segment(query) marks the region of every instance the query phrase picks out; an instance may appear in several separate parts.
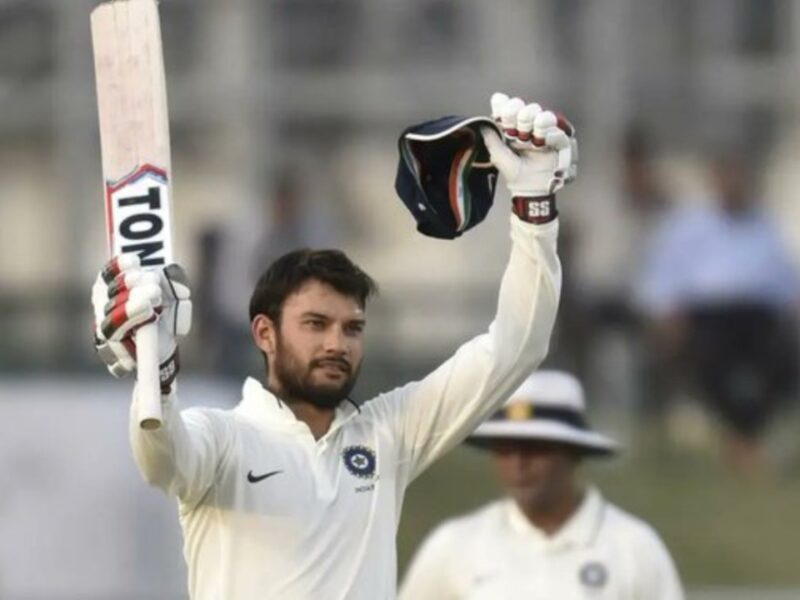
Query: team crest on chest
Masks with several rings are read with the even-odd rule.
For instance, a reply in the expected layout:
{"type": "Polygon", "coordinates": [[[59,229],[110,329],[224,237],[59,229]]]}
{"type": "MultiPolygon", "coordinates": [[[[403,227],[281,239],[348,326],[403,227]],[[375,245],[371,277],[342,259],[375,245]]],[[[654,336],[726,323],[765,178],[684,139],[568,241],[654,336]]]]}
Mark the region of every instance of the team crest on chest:
{"type": "Polygon", "coordinates": [[[342,454],[344,465],[351,474],[362,479],[369,479],[374,477],[376,468],[376,456],[373,450],[365,446],[359,445],[345,447],[342,454]]]}
{"type": "Polygon", "coordinates": [[[601,562],[588,562],[580,569],[579,576],[580,580],[587,588],[599,590],[605,586],[608,580],[608,570],[601,562]]]}

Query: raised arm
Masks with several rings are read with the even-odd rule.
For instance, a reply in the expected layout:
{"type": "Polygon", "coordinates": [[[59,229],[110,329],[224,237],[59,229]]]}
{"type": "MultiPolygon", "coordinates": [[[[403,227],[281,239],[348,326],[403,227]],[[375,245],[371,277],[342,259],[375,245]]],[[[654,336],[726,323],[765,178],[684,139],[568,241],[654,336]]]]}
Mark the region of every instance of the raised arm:
{"type": "Polygon", "coordinates": [[[134,372],[136,367],[134,334],[137,328],[159,316],[158,322],[163,414],[163,421],[160,429],[146,430],[141,427],[137,412],[136,389],[131,407],[130,437],[136,463],[146,481],[187,503],[200,498],[210,486],[225,445],[225,422],[216,412],[209,410],[191,410],[179,415],[173,386],[180,366],[176,338],[189,332],[191,319],[191,305],[189,285],[183,270],[174,264],[160,271],[142,271],[137,254],[126,254],[112,259],[97,276],[92,292],[95,320],[95,344],[99,356],[114,376],[121,377],[134,372]]]}
{"type": "Polygon", "coordinates": [[[405,461],[407,478],[411,480],[434,460],[468,435],[476,426],[501,405],[506,398],[546,356],[556,314],[561,284],[561,271],[556,249],[558,225],[554,193],[574,176],[574,164],[577,156],[571,126],[551,112],[544,111],[536,104],[525,105],[520,99],[493,98],[493,113],[500,118],[505,135],[505,142],[489,127],[482,133],[494,163],[504,177],[513,197],[514,214],[511,218],[511,256],[501,283],[496,316],[488,331],[460,347],[454,356],[425,378],[377,398],[370,407],[392,424],[397,437],[401,463],[405,461]]]}

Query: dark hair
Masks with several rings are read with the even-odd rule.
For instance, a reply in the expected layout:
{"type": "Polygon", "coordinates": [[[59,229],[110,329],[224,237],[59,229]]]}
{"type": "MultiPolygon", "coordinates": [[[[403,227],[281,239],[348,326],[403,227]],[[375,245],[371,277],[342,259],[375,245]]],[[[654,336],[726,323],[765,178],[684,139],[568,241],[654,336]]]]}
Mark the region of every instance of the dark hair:
{"type": "Polygon", "coordinates": [[[251,296],[249,307],[250,322],[259,314],[264,314],[274,322],[279,324],[283,305],[287,297],[296,291],[309,280],[317,280],[332,287],[343,295],[354,298],[364,309],[368,298],[377,293],[378,289],[373,279],[351,261],[344,253],[338,250],[315,250],[304,248],[285,254],[272,263],[260,277],[251,296]]]}

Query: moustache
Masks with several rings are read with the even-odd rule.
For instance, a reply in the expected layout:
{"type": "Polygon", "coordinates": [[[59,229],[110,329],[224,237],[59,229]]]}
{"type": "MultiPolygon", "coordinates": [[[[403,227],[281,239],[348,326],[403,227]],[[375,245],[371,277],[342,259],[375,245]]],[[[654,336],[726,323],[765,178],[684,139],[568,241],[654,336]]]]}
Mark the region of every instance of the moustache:
{"type": "Polygon", "coordinates": [[[310,366],[311,369],[332,365],[340,368],[349,375],[351,372],[351,365],[345,358],[326,358],[324,359],[316,359],[311,361],[310,366]]]}

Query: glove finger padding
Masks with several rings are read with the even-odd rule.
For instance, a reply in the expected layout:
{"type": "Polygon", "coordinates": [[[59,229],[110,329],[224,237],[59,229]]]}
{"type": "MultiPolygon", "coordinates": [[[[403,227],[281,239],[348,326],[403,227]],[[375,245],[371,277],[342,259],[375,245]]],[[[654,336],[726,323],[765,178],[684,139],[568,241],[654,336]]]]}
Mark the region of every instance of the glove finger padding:
{"type": "MultiPolygon", "coordinates": [[[[95,323],[96,328],[103,320],[107,312],[106,307],[110,300],[114,291],[110,289],[120,277],[124,282],[125,274],[134,271],[138,271],[140,267],[140,263],[138,255],[134,254],[125,254],[114,258],[104,265],[98,274],[92,288],[92,303],[94,311],[95,323]]],[[[117,293],[122,292],[121,288],[117,293]]]]}
{"type": "Polygon", "coordinates": [[[92,298],[95,320],[95,347],[101,359],[115,377],[121,377],[135,370],[136,363],[135,359],[136,349],[132,333],[141,325],[155,318],[155,306],[160,305],[160,289],[157,275],[142,273],[138,255],[126,254],[114,258],[103,267],[96,278],[92,291],[92,298]]]}
{"type": "Polygon", "coordinates": [[[521,98],[515,97],[508,100],[500,109],[500,120],[503,131],[510,137],[517,137],[518,133],[518,114],[526,107],[524,102],[521,98]]]}
{"type": "Polygon", "coordinates": [[[492,110],[491,115],[495,122],[500,122],[502,110],[504,106],[509,100],[509,96],[504,93],[500,92],[495,92],[491,97],[490,101],[492,110]]]}
{"type": "Polygon", "coordinates": [[[108,288],[110,299],[104,307],[105,317],[99,326],[104,338],[111,340],[120,340],[129,335],[139,327],[155,319],[157,310],[162,306],[162,292],[157,274],[140,272],[135,274],[129,279],[136,282],[122,292],[115,291],[111,296],[112,286],[108,288]]]}
{"type": "Polygon", "coordinates": [[[184,336],[190,331],[192,310],[190,288],[184,270],[178,265],[174,264],[157,271],[142,271],[137,255],[122,255],[112,260],[101,270],[93,286],[92,295],[95,317],[95,345],[100,357],[114,376],[120,377],[134,371],[136,367],[136,348],[133,335],[140,326],[158,319],[159,339],[159,362],[169,370],[168,376],[162,378],[162,383],[170,384],[178,370],[176,336],[184,336]]]}
{"type": "Polygon", "coordinates": [[[148,282],[159,286],[159,277],[150,271],[144,271],[138,267],[131,267],[115,276],[108,284],[107,295],[112,299],[121,294],[128,292],[135,287],[148,282]]]}
{"type": "Polygon", "coordinates": [[[140,257],[136,254],[122,254],[111,259],[100,271],[99,277],[109,285],[119,274],[140,268],[140,257]]]}
{"type": "Polygon", "coordinates": [[[491,100],[493,117],[501,126],[504,144],[515,156],[517,160],[510,159],[507,152],[501,151],[495,141],[486,140],[486,144],[492,154],[492,160],[505,179],[509,189],[514,197],[540,197],[552,195],[575,178],[577,171],[577,142],[574,136],[575,128],[563,115],[543,110],[539,104],[533,103],[525,104],[520,98],[511,98],[501,93],[495,93],[491,100]]]}
{"type": "Polygon", "coordinates": [[[133,372],[136,368],[135,355],[135,346],[131,340],[127,339],[121,342],[102,340],[95,338],[95,348],[100,358],[106,365],[109,371],[114,377],[121,378],[133,372]]]}
{"type": "Polygon", "coordinates": [[[535,102],[527,105],[519,111],[517,118],[517,135],[519,142],[524,143],[531,141],[533,133],[534,121],[536,117],[542,110],[541,106],[535,102]]]}

